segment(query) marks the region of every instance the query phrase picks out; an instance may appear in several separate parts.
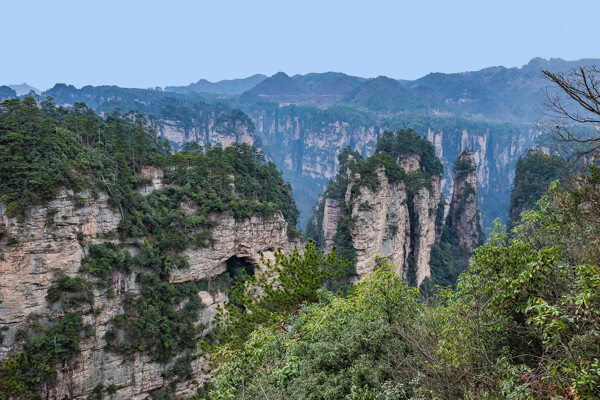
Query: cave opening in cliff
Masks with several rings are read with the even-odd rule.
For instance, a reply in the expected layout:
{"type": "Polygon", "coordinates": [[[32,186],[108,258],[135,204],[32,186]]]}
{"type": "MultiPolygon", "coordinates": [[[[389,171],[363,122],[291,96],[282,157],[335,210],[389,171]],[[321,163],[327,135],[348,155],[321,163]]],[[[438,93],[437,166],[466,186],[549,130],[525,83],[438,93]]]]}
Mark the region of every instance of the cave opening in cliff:
{"type": "Polygon", "coordinates": [[[241,281],[244,281],[244,277],[243,272],[253,277],[255,270],[255,266],[248,258],[233,256],[226,261],[226,273],[233,279],[237,278],[241,281]]]}

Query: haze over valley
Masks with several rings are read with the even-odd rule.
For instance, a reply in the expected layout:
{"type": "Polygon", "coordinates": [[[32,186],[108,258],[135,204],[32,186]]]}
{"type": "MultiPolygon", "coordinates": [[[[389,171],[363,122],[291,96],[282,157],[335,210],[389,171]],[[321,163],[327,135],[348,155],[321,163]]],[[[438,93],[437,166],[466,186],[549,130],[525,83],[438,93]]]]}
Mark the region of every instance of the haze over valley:
{"type": "Polygon", "coordinates": [[[3,57],[0,66],[0,400],[584,400],[600,399],[600,59],[595,39],[600,3],[577,0],[568,3],[456,1],[403,2],[279,1],[176,2],[124,1],[52,2],[33,0],[3,4],[3,57]]]}
{"type": "MultiPolygon", "coordinates": [[[[259,74],[246,78],[213,82],[202,79],[187,86],[146,89],[134,89],[111,86],[86,86],[79,88],[66,84],[58,84],[36,96],[39,101],[50,95],[58,105],[70,106],[81,101],[100,113],[108,113],[117,109],[123,112],[132,110],[146,114],[159,136],[168,139],[176,150],[186,141],[226,145],[238,140],[256,146],[282,170],[284,178],[293,185],[293,193],[301,214],[299,228],[304,229],[318,198],[338,169],[337,154],[347,146],[365,156],[372,154],[377,137],[384,131],[411,128],[432,142],[444,166],[443,192],[448,202],[452,189],[452,166],[455,158],[464,150],[474,150],[480,187],[479,202],[484,227],[489,227],[495,218],[507,221],[508,205],[516,161],[526,150],[536,146],[548,145],[534,124],[544,118],[540,111],[540,102],[549,83],[541,74],[543,69],[555,72],[593,65],[599,60],[585,59],[575,61],[535,58],[521,68],[508,68],[493,66],[477,71],[454,74],[432,73],[416,80],[397,80],[385,77],[365,78],[334,72],[289,76],[282,71],[270,77],[259,74]],[[242,110],[237,115],[232,110],[242,110]]],[[[12,95],[6,88],[3,96],[12,95]]],[[[7,85],[22,90],[23,86],[7,85]]]]}

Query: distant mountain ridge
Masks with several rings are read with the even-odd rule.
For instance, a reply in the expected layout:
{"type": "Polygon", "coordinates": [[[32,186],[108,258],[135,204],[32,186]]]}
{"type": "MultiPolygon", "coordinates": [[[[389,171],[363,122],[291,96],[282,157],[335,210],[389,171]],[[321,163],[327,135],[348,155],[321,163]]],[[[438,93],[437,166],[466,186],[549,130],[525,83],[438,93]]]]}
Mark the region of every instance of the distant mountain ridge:
{"type": "Polygon", "coordinates": [[[293,80],[293,79],[283,72],[279,72],[274,75],[266,79],[259,83],[247,92],[256,95],[264,95],[268,96],[277,95],[281,96],[300,95],[306,92],[293,80]]]}
{"type": "Polygon", "coordinates": [[[24,83],[20,84],[15,84],[5,85],[7,86],[14,90],[15,90],[17,96],[26,95],[30,93],[32,91],[39,95],[41,92],[40,90],[34,87],[27,84],[27,83],[24,83]]]}
{"type": "Polygon", "coordinates": [[[4,85],[0,86],[0,100],[16,97],[17,96],[16,91],[8,86],[4,85]]]}
{"type": "Polygon", "coordinates": [[[304,75],[295,75],[292,77],[306,92],[321,95],[346,95],[361,84],[367,80],[367,79],[349,75],[338,72],[326,72],[324,73],[311,73],[304,75]]]}
{"type": "Polygon", "coordinates": [[[168,86],[163,89],[167,92],[184,93],[196,92],[205,93],[214,93],[226,95],[238,95],[252,88],[267,78],[267,75],[256,74],[246,78],[229,80],[223,80],[215,82],[211,82],[205,79],[201,79],[198,81],[187,86],[168,86]]]}
{"type": "MultiPolygon", "coordinates": [[[[187,86],[167,86],[164,91],[146,89],[124,88],[116,86],[84,86],[80,90],[70,85],[58,84],[39,95],[54,97],[59,104],[71,104],[75,101],[82,101],[95,109],[102,103],[110,100],[134,101],[146,103],[170,96],[180,98],[191,96],[195,99],[213,100],[220,96],[262,96],[276,102],[322,107],[347,106],[377,113],[404,112],[428,113],[433,112],[444,112],[459,116],[471,115],[499,121],[532,122],[539,118],[537,112],[542,89],[547,83],[540,72],[543,68],[553,72],[562,71],[578,66],[600,65],[600,59],[584,59],[576,61],[566,61],[559,58],[535,58],[520,68],[495,66],[463,73],[432,73],[413,81],[392,79],[384,76],[374,78],[362,78],[338,72],[312,73],[290,77],[282,71],[270,77],[258,74],[245,78],[212,82],[202,79],[187,86]]],[[[24,84],[17,89],[15,85],[7,85],[17,91],[17,96],[26,95],[32,87],[24,84]]]]}
{"type": "Polygon", "coordinates": [[[380,76],[374,79],[370,80],[363,83],[358,87],[354,89],[344,98],[344,102],[351,105],[362,106],[374,111],[401,111],[412,110],[426,107],[427,103],[397,81],[384,76],[380,76]]]}

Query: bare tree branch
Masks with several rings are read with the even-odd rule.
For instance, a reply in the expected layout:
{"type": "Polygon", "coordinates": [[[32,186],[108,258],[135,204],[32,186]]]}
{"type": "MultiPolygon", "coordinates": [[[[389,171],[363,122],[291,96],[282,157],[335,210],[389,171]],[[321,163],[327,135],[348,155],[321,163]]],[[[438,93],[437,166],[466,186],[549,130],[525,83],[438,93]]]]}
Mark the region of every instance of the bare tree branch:
{"type": "Polygon", "coordinates": [[[543,132],[547,132],[555,144],[560,153],[573,157],[573,164],[582,159],[587,159],[593,154],[597,154],[600,149],[600,71],[596,66],[575,68],[567,72],[551,72],[547,70],[542,71],[545,78],[552,82],[553,86],[544,90],[544,96],[542,103],[545,109],[543,113],[551,119],[538,124],[537,128],[543,132]]]}

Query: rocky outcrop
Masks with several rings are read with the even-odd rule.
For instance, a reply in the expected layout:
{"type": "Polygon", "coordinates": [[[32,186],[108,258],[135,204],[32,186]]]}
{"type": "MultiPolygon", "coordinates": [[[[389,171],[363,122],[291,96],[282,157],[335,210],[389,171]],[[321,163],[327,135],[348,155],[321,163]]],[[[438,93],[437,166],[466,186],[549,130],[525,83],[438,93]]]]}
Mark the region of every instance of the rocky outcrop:
{"type": "Polygon", "coordinates": [[[477,173],[479,204],[482,215],[482,225],[489,226],[494,218],[500,217],[505,218],[515,172],[516,161],[527,149],[532,147],[541,133],[526,126],[518,126],[506,123],[493,123],[487,124],[464,121],[461,128],[451,128],[450,124],[446,127],[441,124],[432,124],[427,131],[427,138],[434,146],[436,154],[443,163],[445,172],[442,182],[442,193],[449,198],[453,192],[453,185],[452,166],[453,162],[463,151],[468,150],[472,151],[477,173]]]}
{"type": "Polygon", "coordinates": [[[410,154],[412,155],[405,155],[401,157],[399,157],[398,161],[400,165],[401,165],[405,172],[411,172],[419,170],[421,161],[420,156],[415,154],[410,154]]]}
{"type": "MultiPolygon", "coordinates": [[[[429,266],[431,248],[436,240],[436,211],[441,201],[440,177],[436,175],[431,178],[430,186],[426,184],[408,189],[404,181],[390,181],[383,166],[379,165],[375,171],[377,186],[369,186],[361,184],[360,175],[351,176],[349,169],[346,173],[348,182],[346,191],[343,199],[327,198],[322,199],[323,219],[320,227],[325,248],[329,252],[335,243],[335,234],[342,219],[349,220],[350,245],[354,249],[356,257],[356,274],[361,276],[374,271],[374,262],[377,257],[385,257],[396,265],[398,274],[419,286],[431,274],[429,266]]],[[[421,171],[419,156],[403,158],[410,172],[421,171]]]]}
{"type": "Polygon", "coordinates": [[[4,212],[4,206],[0,203],[0,227],[6,230],[6,238],[0,244],[0,313],[2,327],[8,327],[1,351],[6,352],[12,345],[12,338],[19,325],[29,314],[50,313],[45,300],[48,288],[54,283],[58,274],[76,275],[81,265],[81,260],[85,254],[85,243],[106,240],[116,230],[122,216],[107,206],[108,197],[102,193],[96,199],[86,192],[75,195],[70,191],[62,191],[56,198],[45,206],[31,208],[25,220],[20,223],[18,218],[7,218],[4,212]]]}
{"type": "MultiPolygon", "coordinates": [[[[267,108],[247,107],[241,104],[242,109],[251,117],[256,127],[256,135],[262,144],[266,155],[282,168],[285,179],[293,183],[294,188],[303,187],[302,194],[295,193],[304,224],[308,221],[313,207],[329,179],[334,179],[339,167],[336,156],[347,146],[367,157],[373,154],[377,137],[385,129],[395,129],[410,126],[412,122],[409,116],[401,126],[385,120],[379,122],[371,116],[361,115],[355,111],[349,115],[339,115],[334,111],[308,107],[282,106],[278,108],[267,108]]],[[[528,126],[439,116],[422,119],[415,117],[414,122],[419,128],[418,133],[427,137],[434,146],[436,154],[443,163],[445,172],[441,177],[441,190],[446,199],[451,197],[453,184],[452,165],[457,156],[466,149],[472,149],[476,161],[479,184],[479,200],[482,213],[482,223],[488,226],[495,217],[505,217],[514,177],[515,163],[525,150],[532,147],[540,133],[528,126]]],[[[414,169],[413,159],[400,160],[407,171],[414,169]]]]}
{"type": "Polygon", "coordinates": [[[440,204],[441,198],[440,176],[433,176],[431,179],[431,187],[420,187],[415,194],[412,202],[413,208],[412,210],[414,223],[412,227],[413,243],[413,257],[415,268],[416,282],[419,286],[426,278],[431,276],[429,264],[431,253],[431,248],[436,241],[436,231],[438,230],[436,224],[436,212],[440,204]]]}
{"type": "Polygon", "coordinates": [[[454,189],[447,219],[447,224],[456,232],[460,246],[464,249],[467,254],[470,254],[483,238],[478,205],[478,183],[475,159],[475,154],[470,151],[465,151],[460,154],[455,163],[454,189]]]}
{"type": "Polygon", "coordinates": [[[328,198],[324,200],[324,207],[323,222],[322,226],[324,242],[324,249],[327,253],[331,252],[335,243],[335,236],[337,229],[337,223],[339,218],[341,214],[341,210],[340,201],[336,199],[328,198]]]}
{"type": "MultiPolygon", "coordinates": [[[[25,218],[8,218],[5,214],[5,207],[0,203],[0,227],[4,233],[0,238],[0,326],[3,336],[0,358],[17,349],[15,332],[26,325],[28,315],[36,315],[43,320],[59,319],[64,312],[60,303],[50,305],[45,301],[48,290],[61,275],[76,277],[91,244],[109,241],[125,244],[133,256],[138,250],[134,242],[119,237],[117,231],[121,218],[120,211],[109,208],[107,195],[101,193],[95,198],[91,194],[62,191],[57,198],[46,205],[30,208],[25,218]]],[[[41,389],[45,398],[86,398],[100,382],[106,387],[113,384],[116,389],[113,399],[146,398],[149,392],[172,382],[165,378],[165,373],[173,366],[174,360],[168,363],[157,363],[141,352],[130,355],[112,352],[106,349],[105,333],[113,327],[112,319],[123,312],[123,303],[128,296],[139,292],[135,271],[129,276],[115,269],[112,273],[110,287],[93,287],[94,299],[89,311],[82,312],[84,323],[91,327],[91,333],[80,343],[80,354],[59,371],[55,385],[41,389]]],[[[263,251],[267,258],[279,247],[286,251],[293,245],[288,241],[287,224],[281,212],[270,215],[258,216],[237,220],[231,216],[215,215],[210,217],[218,225],[213,228],[213,241],[205,248],[189,248],[184,251],[190,268],[172,270],[170,280],[174,283],[195,282],[215,277],[225,272],[227,259],[237,257],[257,264],[263,251]]],[[[207,363],[200,349],[185,353],[192,358],[191,366],[194,379],[176,383],[175,395],[182,397],[196,395],[196,389],[208,379],[207,363]]],[[[205,306],[200,311],[197,326],[203,325],[205,334],[211,327],[218,308],[227,301],[227,295],[218,291],[211,291],[210,283],[207,290],[200,290],[198,294],[205,306]]],[[[139,174],[150,182],[140,192],[147,194],[162,187],[162,170],[148,167],[139,174]]],[[[194,207],[186,207],[186,212],[195,213],[194,207]]]]}
{"type": "Polygon", "coordinates": [[[176,269],[171,272],[170,282],[177,283],[189,281],[198,281],[213,277],[226,271],[226,261],[234,256],[245,260],[253,264],[260,263],[260,252],[272,252],[279,248],[283,250],[287,249],[287,223],[279,211],[275,214],[267,217],[263,216],[254,216],[237,222],[232,216],[213,216],[213,220],[219,224],[213,229],[214,244],[206,248],[190,248],[185,250],[184,254],[187,258],[190,267],[183,269],[176,269]]]}
{"type": "Polygon", "coordinates": [[[350,147],[365,156],[373,153],[380,129],[360,112],[347,110],[348,114],[344,115],[333,110],[326,110],[310,107],[283,106],[275,109],[261,109],[240,104],[241,109],[250,116],[256,128],[256,135],[266,156],[278,165],[282,170],[284,178],[293,184],[295,198],[301,213],[301,226],[305,227],[311,215],[312,209],[330,179],[335,177],[339,168],[338,155],[344,148],[350,147]]]}
{"type": "Polygon", "coordinates": [[[147,195],[151,193],[155,190],[162,189],[163,185],[162,181],[164,177],[164,172],[162,169],[152,166],[148,166],[142,168],[138,175],[138,178],[145,179],[149,182],[147,185],[142,187],[138,192],[143,195],[147,195]]]}
{"type": "MultiPolygon", "coordinates": [[[[50,398],[85,398],[91,394],[96,386],[101,383],[105,386],[116,385],[116,392],[113,396],[114,399],[139,399],[148,397],[149,392],[170,383],[163,375],[173,366],[173,361],[168,363],[156,363],[147,354],[136,353],[128,355],[106,351],[104,336],[111,327],[111,319],[122,313],[122,304],[128,294],[137,292],[137,288],[133,283],[135,279],[130,279],[131,286],[124,292],[111,298],[107,291],[97,292],[94,302],[94,309],[102,311],[97,315],[91,313],[83,316],[84,322],[93,328],[92,336],[80,344],[80,354],[64,370],[60,370],[55,385],[47,388],[45,395],[50,398]]],[[[199,384],[208,380],[208,363],[199,350],[188,354],[192,357],[191,366],[196,383],[190,382],[178,382],[175,391],[176,395],[184,397],[194,395],[199,384]]],[[[204,291],[199,294],[206,306],[200,313],[198,324],[202,323],[209,327],[213,322],[217,307],[226,301],[226,296],[220,293],[212,294],[204,291]]],[[[113,280],[113,290],[116,284],[113,280]]]]}
{"type": "MultiPolygon", "coordinates": [[[[452,165],[457,156],[468,148],[474,152],[480,186],[479,191],[482,222],[488,226],[495,217],[506,217],[516,161],[527,148],[531,148],[540,134],[528,124],[485,122],[478,118],[462,118],[435,112],[431,116],[409,115],[396,119],[388,114],[378,115],[358,109],[332,107],[328,109],[305,105],[300,107],[292,103],[301,99],[297,98],[287,102],[266,102],[258,104],[254,102],[234,101],[233,105],[242,109],[247,115],[236,115],[232,112],[206,107],[195,110],[192,105],[179,113],[157,117],[150,121],[160,136],[169,139],[176,148],[186,141],[195,141],[202,145],[219,143],[224,146],[235,141],[251,144],[262,149],[268,159],[273,161],[282,169],[284,178],[296,188],[294,195],[301,213],[301,228],[309,221],[313,207],[329,180],[335,177],[339,168],[337,155],[348,146],[365,157],[373,154],[377,138],[383,131],[414,126],[419,134],[427,137],[434,146],[437,155],[443,163],[445,172],[441,178],[441,189],[445,197],[451,197],[453,181],[452,165]],[[189,118],[176,118],[180,114],[185,115],[194,114],[189,118]]],[[[413,160],[400,160],[407,163],[404,169],[408,171],[414,168],[413,160]]]]}
{"type": "Polygon", "coordinates": [[[203,115],[199,115],[189,120],[182,120],[174,118],[155,118],[151,119],[151,125],[157,132],[159,136],[169,140],[172,143],[179,146],[186,142],[196,142],[202,145],[212,144],[213,145],[219,144],[223,147],[228,146],[235,142],[255,145],[256,140],[253,123],[244,115],[231,114],[224,113],[218,114],[213,112],[203,115]]]}
{"type": "MultiPolygon", "coordinates": [[[[407,273],[407,260],[410,249],[410,229],[409,210],[406,201],[406,191],[403,183],[390,184],[383,167],[379,167],[376,171],[380,186],[374,191],[364,186],[360,188],[360,193],[352,199],[351,210],[351,218],[355,221],[351,230],[352,245],[356,251],[356,271],[359,276],[372,272],[374,267],[373,262],[377,255],[386,257],[398,267],[398,273],[405,277],[407,273]]],[[[350,182],[348,191],[352,189],[352,182],[350,182]]]]}

